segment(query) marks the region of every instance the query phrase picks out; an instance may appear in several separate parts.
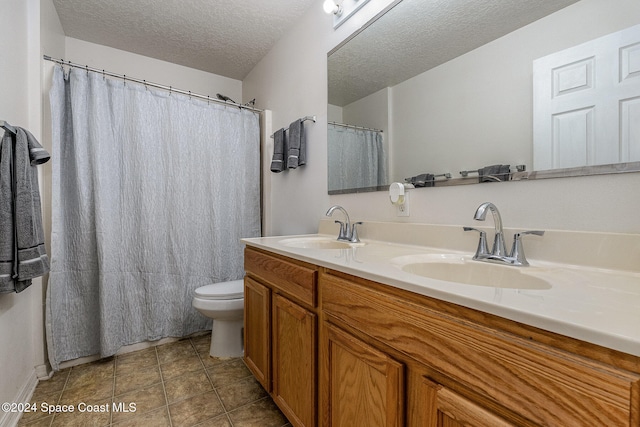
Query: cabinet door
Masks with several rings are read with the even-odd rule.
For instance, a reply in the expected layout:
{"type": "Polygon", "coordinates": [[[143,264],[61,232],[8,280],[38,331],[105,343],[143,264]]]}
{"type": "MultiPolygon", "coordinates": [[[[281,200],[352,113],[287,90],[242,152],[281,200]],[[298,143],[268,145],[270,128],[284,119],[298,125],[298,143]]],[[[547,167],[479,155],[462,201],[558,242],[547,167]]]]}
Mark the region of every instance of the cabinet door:
{"type": "Polygon", "coordinates": [[[404,421],[404,374],[403,365],[377,349],[332,325],[325,322],[323,334],[324,339],[323,346],[324,367],[321,387],[324,395],[322,404],[324,425],[334,427],[351,427],[356,426],[379,427],[400,427],[404,421]]]}
{"type": "Polygon", "coordinates": [[[450,390],[441,385],[424,378],[422,386],[423,390],[424,406],[422,406],[425,410],[426,427],[515,427],[515,425],[508,422],[487,410],[450,390]]]}
{"type": "Polygon", "coordinates": [[[275,401],[292,424],[297,427],[311,427],[316,425],[316,315],[283,297],[279,295],[274,295],[273,300],[273,390],[272,395],[275,401]]]}
{"type": "Polygon", "coordinates": [[[270,312],[271,300],[270,289],[254,280],[245,276],[244,331],[244,358],[247,365],[257,379],[268,392],[271,390],[270,357],[271,350],[270,345],[270,312]]]}

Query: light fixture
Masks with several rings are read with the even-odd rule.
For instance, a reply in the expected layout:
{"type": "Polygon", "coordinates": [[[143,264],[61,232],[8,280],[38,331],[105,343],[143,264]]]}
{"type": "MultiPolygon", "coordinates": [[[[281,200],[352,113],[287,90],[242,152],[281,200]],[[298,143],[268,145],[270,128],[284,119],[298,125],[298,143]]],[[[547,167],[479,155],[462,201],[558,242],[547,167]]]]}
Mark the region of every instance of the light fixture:
{"type": "Polygon", "coordinates": [[[323,4],[323,8],[326,14],[333,14],[336,16],[340,16],[342,13],[342,7],[333,0],[325,0],[323,4]]]}
{"type": "Polygon", "coordinates": [[[370,1],[368,0],[325,0],[322,7],[327,14],[333,14],[333,26],[335,30],[346,21],[365,5],[370,1]]]}

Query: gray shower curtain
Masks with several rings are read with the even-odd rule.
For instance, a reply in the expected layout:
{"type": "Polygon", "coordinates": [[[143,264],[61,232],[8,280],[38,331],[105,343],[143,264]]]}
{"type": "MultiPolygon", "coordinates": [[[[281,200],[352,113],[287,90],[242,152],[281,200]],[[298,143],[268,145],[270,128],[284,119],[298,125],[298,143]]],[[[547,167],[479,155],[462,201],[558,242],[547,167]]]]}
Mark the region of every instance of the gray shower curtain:
{"type": "Polygon", "coordinates": [[[387,173],[387,158],[384,150],[381,132],[377,131],[350,128],[332,124],[328,124],[328,191],[351,189],[374,188],[388,184],[387,173]]]}
{"type": "Polygon", "coordinates": [[[66,75],[61,67],[56,67],[50,92],[53,140],[51,272],[47,291],[46,324],[50,363],[56,370],[61,361],[94,354],[111,355],[124,345],[171,336],[178,337],[209,328],[211,322],[190,306],[194,289],[210,283],[239,279],[243,276],[243,248],[239,238],[260,236],[260,205],[259,118],[257,113],[191,99],[187,97],[148,89],[143,86],[105,78],[101,75],[72,68],[66,75]]]}

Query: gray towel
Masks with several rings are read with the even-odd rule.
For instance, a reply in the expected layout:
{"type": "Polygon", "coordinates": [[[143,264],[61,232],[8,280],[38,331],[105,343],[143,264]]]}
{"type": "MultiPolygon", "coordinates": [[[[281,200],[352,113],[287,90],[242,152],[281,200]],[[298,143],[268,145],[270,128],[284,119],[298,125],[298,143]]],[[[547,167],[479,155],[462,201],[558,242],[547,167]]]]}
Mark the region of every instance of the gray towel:
{"type": "Polygon", "coordinates": [[[286,167],[285,161],[286,143],[284,136],[284,129],[281,128],[274,133],[274,150],[270,170],[276,173],[282,172],[286,167]]]}
{"type": "Polygon", "coordinates": [[[507,181],[509,180],[510,172],[510,165],[497,164],[482,168],[478,170],[480,183],[486,182],[507,181]]]}
{"type": "Polygon", "coordinates": [[[288,142],[288,150],[287,167],[290,169],[294,169],[305,164],[306,164],[306,139],[304,134],[303,123],[302,119],[297,119],[289,125],[288,142]]]}
{"type": "Polygon", "coordinates": [[[433,187],[434,185],[435,178],[434,174],[424,173],[426,174],[422,174],[409,178],[405,179],[405,181],[412,184],[416,187],[433,187]]]}
{"type": "Polygon", "coordinates": [[[45,249],[37,171],[35,165],[43,163],[49,159],[49,155],[40,145],[33,135],[21,128],[16,128],[16,135],[6,132],[0,144],[0,293],[20,292],[30,286],[32,278],[40,276],[49,271],[49,261],[45,249]]]}

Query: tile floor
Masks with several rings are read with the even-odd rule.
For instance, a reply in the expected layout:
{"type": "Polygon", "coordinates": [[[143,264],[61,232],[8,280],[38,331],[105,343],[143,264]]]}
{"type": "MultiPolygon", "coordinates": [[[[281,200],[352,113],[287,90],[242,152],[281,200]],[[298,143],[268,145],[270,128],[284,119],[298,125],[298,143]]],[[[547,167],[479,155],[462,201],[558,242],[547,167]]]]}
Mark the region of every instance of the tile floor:
{"type": "Polygon", "coordinates": [[[106,426],[123,427],[127,426],[174,427],[192,426],[213,427],[291,427],[286,419],[247,368],[241,358],[216,359],[209,356],[210,335],[204,335],[130,353],[58,371],[50,380],[39,382],[31,401],[39,408],[37,412],[25,413],[20,421],[19,426],[94,426],[99,427],[106,426]],[[57,413],[50,415],[41,411],[44,402],[49,405],[73,405],[75,413],[57,413]],[[113,408],[128,409],[130,404],[135,404],[135,411],[114,411],[113,408]],[[110,412],[104,412],[105,407],[109,408],[110,412]],[[94,413],[86,410],[95,408],[94,413]]]}

